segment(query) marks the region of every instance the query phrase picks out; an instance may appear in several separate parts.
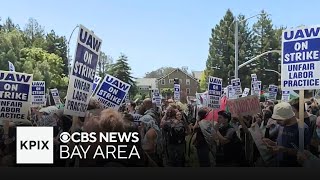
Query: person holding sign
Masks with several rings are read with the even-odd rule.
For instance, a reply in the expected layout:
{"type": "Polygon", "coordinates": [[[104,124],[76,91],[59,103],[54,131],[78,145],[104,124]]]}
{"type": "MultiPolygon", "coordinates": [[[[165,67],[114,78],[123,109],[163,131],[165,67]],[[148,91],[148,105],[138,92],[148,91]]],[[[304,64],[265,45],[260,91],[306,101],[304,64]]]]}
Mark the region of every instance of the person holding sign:
{"type": "MultiPolygon", "coordinates": [[[[278,134],[277,141],[275,142],[267,138],[262,139],[267,146],[270,151],[278,155],[277,158],[280,167],[296,167],[300,166],[297,160],[297,153],[298,149],[297,147],[299,143],[299,136],[298,121],[292,108],[290,104],[286,102],[283,102],[275,105],[272,117],[280,126],[278,134]]],[[[305,148],[309,143],[309,129],[307,125],[305,125],[304,134],[304,138],[305,148]]]]}

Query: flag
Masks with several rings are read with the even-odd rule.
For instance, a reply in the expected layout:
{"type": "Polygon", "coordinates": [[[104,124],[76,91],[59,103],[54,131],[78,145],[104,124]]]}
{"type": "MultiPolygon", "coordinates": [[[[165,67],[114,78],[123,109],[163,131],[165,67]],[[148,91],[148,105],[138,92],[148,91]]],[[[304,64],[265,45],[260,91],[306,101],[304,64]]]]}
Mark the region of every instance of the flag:
{"type": "Polygon", "coordinates": [[[12,63],[9,61],[8,60],[9,66],[9,71],[15,71],[15,67],[14,67],[13,63],[12,63]]]}

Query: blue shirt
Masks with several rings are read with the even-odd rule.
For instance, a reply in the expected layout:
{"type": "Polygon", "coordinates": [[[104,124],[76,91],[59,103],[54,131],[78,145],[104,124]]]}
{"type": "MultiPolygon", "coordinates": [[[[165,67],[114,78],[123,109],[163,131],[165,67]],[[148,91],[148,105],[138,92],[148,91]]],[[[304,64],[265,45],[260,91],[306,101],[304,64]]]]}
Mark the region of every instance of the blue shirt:
{"type": "MultiPolygon", "coordinates": [[[[299,147],[299,127],[297,122],[296,124],[289,126],[283,126],[283,131],[281,134],[279,131],[277,142],[279,145],[284,147],[294,149],[293,145],[290,143],[292,143],[298,147],[299,147]]],[[[287,153],[281,153],[279,157],[280,162],[280,166],[291,167],[298,166],[297,157],[296,155],[290,155],[287,153]]],[[[309,136],[310,136],[309,128],[305,123],[304,128],[304,148],[306,149],[308,146],[310,142],[310,140],[309,136]]]]}

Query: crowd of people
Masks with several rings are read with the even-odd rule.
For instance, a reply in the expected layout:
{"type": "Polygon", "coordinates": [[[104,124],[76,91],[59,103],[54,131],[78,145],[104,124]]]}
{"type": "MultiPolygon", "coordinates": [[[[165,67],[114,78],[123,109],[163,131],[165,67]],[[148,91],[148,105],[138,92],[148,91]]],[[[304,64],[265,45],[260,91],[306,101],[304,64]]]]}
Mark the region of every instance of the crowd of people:
{"type": "MultiPolygon", "coordinates": [[[[3,121],[0,131],[0,166],[22,166],[16,164],[16,148],[15,135],[17,126],[50,126],[54,128],[54,143],[55,151],[54,166],[69,166],[85,167],[90,166],[94,167],[99,166],[115,167],[119,166],[130,167],[184,167],[189,166],[212,167],[236,167],[243,166],[280,167],[319,166],[320,136],[320,118],[319,105],[315,99],[307,102],[305,107],[299,107],[299,99],[294,99],[288,103],[284,102],[268,101],[261,103],[261,113],[243,117],[235,117],[229,112],[224,110],[218,111],[218,117],[216,121],[206,119],[210,111],[206,108],[197,108],[190,104],[185,110],[178,104],[171,100],[164,101],[162,107],[155,106],[151,99],[146,99],[141,103],[131,101],[117,111],[110,109],[103,109],[100,103],[95,99],[91,99],[85,117],[72,117],[63,114],[63,110],[53,106],[44,107],[40,109],[32,107],[28,120],[17,122],[3,121]],[[138,150],[142,157],[123,160],[113,159],[84,159],[74,158],[66,160],[58,158],[58,147],[63,144],[58,137],[63,132],[138,132],[141,140],[138,144],[138,150]],[[300,108],[304,108],[304,153],[298,150],[299,142],[298,113],[300,108]],[[258,138],[250,132],[256,129],[262,134],[258,138]]],[[[76,146],[69,142],[68,146],[76,146]]],[[[92,145],[98,146],[99,142],[92,145]]]]}

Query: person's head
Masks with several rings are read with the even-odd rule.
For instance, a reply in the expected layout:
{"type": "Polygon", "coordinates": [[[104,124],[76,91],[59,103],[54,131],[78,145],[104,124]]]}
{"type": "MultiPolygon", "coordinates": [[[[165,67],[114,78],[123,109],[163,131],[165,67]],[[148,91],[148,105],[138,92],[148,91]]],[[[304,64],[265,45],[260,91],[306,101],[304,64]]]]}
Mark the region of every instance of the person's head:
{"type": "Polygon", "coordinates": [[[263,120],[267,121],[268,120],[270,119],[273,113],[273,106],[266,106],[265,109],[262,110],[262,116],[263,120]]]}
{"type": "Polygon", "coordinates": [[[132,101],[129,102],[131,103],[128,103],[126,107],[129,112],[130,112],[134,111],[136,107],[136,103],[132,101]]]}
{"type": "Polygon", "coordinates": [[[179,111],[177,111],[176,114],[176,119],[178,120],[182,120],[183,118],[183,116],[181,112],[179,111]]]}
{"type": "Polygon", "coordinates": [[[130,122],[134,122],[134,118],[131,114],[127,113],[124,113],[123,118],[125,120],[130,122]]]}
{"type": "MultiPolygon", "coordinates": [[[[292,107],[293,110],[297,118],[299,118],[299,107],[300,109],[299,104],[299,98],[296,98],[294,99],[289,102],[292,107]]],[[[304,107],[303,105],[304,112],[307,112],[306,109],[305,105],[304,107]]]]}
{"type": "Polygon", "coordinates": [[[204,109],[200,109],[198,112],[198,120],[202,120],[205,119],[208,113],[208,111],[204,109]]]}
{"type": "Polygon", "coordinates": [[[177,110],[175,108],[171,107],[169,107],[168,109],[167,107],[166,113],[166,117],[169,119],[175,119],[176,118],[177,110]]]}
{"type": "Polygon", "coordinates": [[[99,127],[102,132],[123,132],[124,128],[124,120],[119,112],[116,111],[111,109],[106,109],[101,112],[99,123],[99,127]]]}
{"type": "Polygon", "coordinates": [[[282,102],[278,104],[274,107],[274,110],[271,118],[276,121],[277,121],[277,123],[283,126],[289,125],[289,124],[297,122],[293,109],[289,103],[285,102],[282,102]]]}
{"type": "Polygon", "coordinates": [[[143,102],[143,108],[146,110],[148,110],[152,108],[153,106],[152,100],[150,98],[146,98],[143,102]]]}
{"type": "Polygon", "coordinates": [[[102,109],[103,108],[101,103],[96,99],[95,98],[91,98],[89,102],[87,110],[98,109],[102,109]]]}
{"type": "Polygon", "coordinates": [[[218,114],[218,122],[224,125],[227,125],[231,120],[231,114],[223,110],[224,111],[219,111],[218,114]]]}

